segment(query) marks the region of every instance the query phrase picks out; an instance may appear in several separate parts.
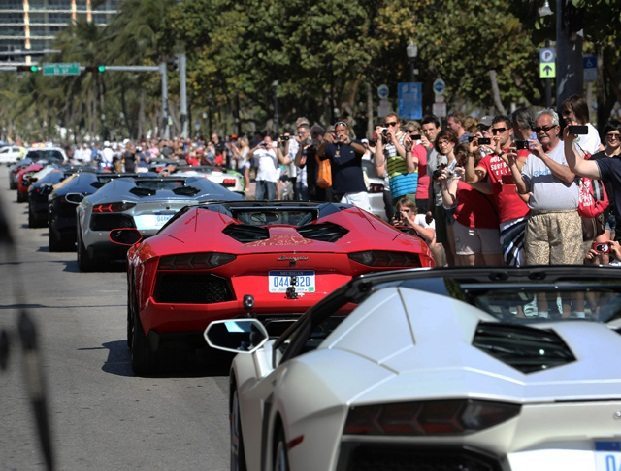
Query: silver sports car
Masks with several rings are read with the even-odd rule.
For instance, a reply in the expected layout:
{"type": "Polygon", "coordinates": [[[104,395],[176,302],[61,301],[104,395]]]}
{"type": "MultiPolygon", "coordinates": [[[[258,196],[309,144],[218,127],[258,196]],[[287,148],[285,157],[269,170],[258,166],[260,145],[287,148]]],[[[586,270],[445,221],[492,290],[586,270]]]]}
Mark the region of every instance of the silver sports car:
{"type": "Polygon", "coordinates": [[[84,197],[77,208],[77,254],[80,271],[91,271],[110,261],[125,261],[127,248],[114,243],[108,238],[112,230],[122,228],[134,228],[139,230],[143,236],[153,235],[182,207],[200,202],[222,200],[226,201],[241,200],[242,196],[204,178],[198,177],[137,177],[112,180],[91,195],[84,197]]]}
{"type": "Polygon", "coordinates": [[[567,266],[512,269],[493,268],[400,271],[360,276],[322,300],[276,339],[266,340],[271,326],[253,318],[213,322],[204,335],[209,343],[218,348],[246,352],[235,357],[230,375],[231,469],[325,470],[618,471],[621,465],[621,363],[621,276],[618,268],[567,266]]]}

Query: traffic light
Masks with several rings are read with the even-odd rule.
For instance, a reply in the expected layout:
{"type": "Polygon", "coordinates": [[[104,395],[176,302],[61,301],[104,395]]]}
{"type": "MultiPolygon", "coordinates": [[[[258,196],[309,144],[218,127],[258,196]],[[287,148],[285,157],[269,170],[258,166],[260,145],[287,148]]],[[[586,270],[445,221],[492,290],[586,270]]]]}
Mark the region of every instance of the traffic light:
{"type": "Polygon", "coordinates": [[[95,66],[87,66],[84,68],[85,72],[97,73],[101,74],[105,72],[106,70],[106,66],[104,65],[99,65],[95,66]]]}
{"type": "Polygon", "coordinates": [[[16,72],[24,72],[37,73],[41,71],[43,69],[39,66],[35,65],[18,65],[20,66],[16,66],[16,72]]]}

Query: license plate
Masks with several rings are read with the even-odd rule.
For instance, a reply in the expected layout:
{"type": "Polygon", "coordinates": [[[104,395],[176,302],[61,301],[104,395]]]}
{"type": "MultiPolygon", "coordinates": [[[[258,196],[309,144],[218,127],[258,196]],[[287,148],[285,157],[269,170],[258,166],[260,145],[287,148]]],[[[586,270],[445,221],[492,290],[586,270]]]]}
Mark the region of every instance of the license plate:
{"type": "Polygon", "coordinates": [[[595,449],[596,471],[621,471],[621,442],[617,441],[595,441],[595,449]]]}
{"type": "Polygon", "coordinates": [[[156,215],[143,215],[135,216],[135,222],[137,230],[158,230],[162,227],[172,218],[174,214],[158,214],[156,215]]]}
{"type": "Polygon", "coordinates": [[[282,292],[286,292],[287,288],[292,287],[292,277],[295,277],[295,292],[315,292],[315,271],[304,270],[302,271],[269,271],[269,292],[275,293],[282,292]]]}

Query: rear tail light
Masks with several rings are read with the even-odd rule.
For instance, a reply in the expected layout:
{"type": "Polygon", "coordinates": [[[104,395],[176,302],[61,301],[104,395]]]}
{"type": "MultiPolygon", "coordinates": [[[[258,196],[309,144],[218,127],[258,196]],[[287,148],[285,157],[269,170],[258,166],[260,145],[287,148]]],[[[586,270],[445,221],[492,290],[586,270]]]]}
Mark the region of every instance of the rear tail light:
{"type": "Polygon", "coordinates": [[[158,270],[188,270],[211,269],[225,264],[235,260],[236,256],[232,254],[212,252],[207,252],[203,253],[194,253],[165,256],[160,258],[158,270]]]}
{"type": "Polygon", "coordinates": [[[137,205],[135,203],[127,202],[116,202],[110,203],[98,204],[94,205],[92,211],[94,213],[112,213],[125,211],[137,205]]]}
{"type": "Polygon", "coordinates": [[[222,184],[224,186],[235,186],[237,182],[235,179],[223,179],[222,184]]]}
{"type": "Polygon", "coordinates": [[[420,258],[418,254],[406,252],[386,251],[373,250],[369,251],[357,252],[349,254],[349,258],[356,262],[367,266],[376,267],[420,267],[421,265],[420,258]]]}
{"type": "Polygon", "coordinates": [[[521,405],[508,403],[467,399],[424,401],[350,407],[344,427],[344,434],[355,435],[391,435],[414,436],[430,436],[463,435],[476,432],[498,425],[514,417],[520,412],[521,405]]]}
{"type": "Polygon", "coordinates": [[[383,193],[384,189],[384,185],[383,184],[375,183],[371,183],[369,186],[369,193],[383,193]]]}

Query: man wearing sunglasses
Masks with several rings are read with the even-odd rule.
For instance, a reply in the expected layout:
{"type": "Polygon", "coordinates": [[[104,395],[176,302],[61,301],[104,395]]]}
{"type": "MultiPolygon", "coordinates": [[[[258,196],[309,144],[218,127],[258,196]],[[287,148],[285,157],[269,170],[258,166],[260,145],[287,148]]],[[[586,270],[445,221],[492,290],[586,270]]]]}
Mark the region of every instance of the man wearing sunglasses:
{"type": "MultiPolygon", "coordinates": [[[[510,151],[512,141],[511,134],[512,128],[510,119],[506,116],[498,115],[492,121],[490,131],[494,152],[488,154],[476,163],[475,156],[481,153],[477,140],[472,141],[469,147],[469,153],[466,163],[466,181],[470,183],[489,182],[491,189],[492,199],[498,212],[500,224],[500,242],[503,249],[503,257],[506,264],[510,266],[520,266],[524,264],[523,250],[512,250],[521,247],[526,216],[530,211],[525,202],[516,191],[515,182],[503,154],[510,151]]],[[[523,166],[529,153],[527,150],[517,154],[519,169],[523,166]]]]}
{"type": "Polygon", "coordinates": [[[520,194],[529,195],[528,204],[531,210],[526,227],[524,242],[525,261],[527,265],[570,264],[581,264],[583,260],[581,219],[577,211],[578,201],[578,187],[575,177],[565,157],[564,145],[560,137],[559,117],[553,109],[547,109],[538,113],[534,130],[537,134],[538,141],[530,141],[531,153],[520,171],[517,162],[517,154],[512,151],[506,157],[520,194]]]}

